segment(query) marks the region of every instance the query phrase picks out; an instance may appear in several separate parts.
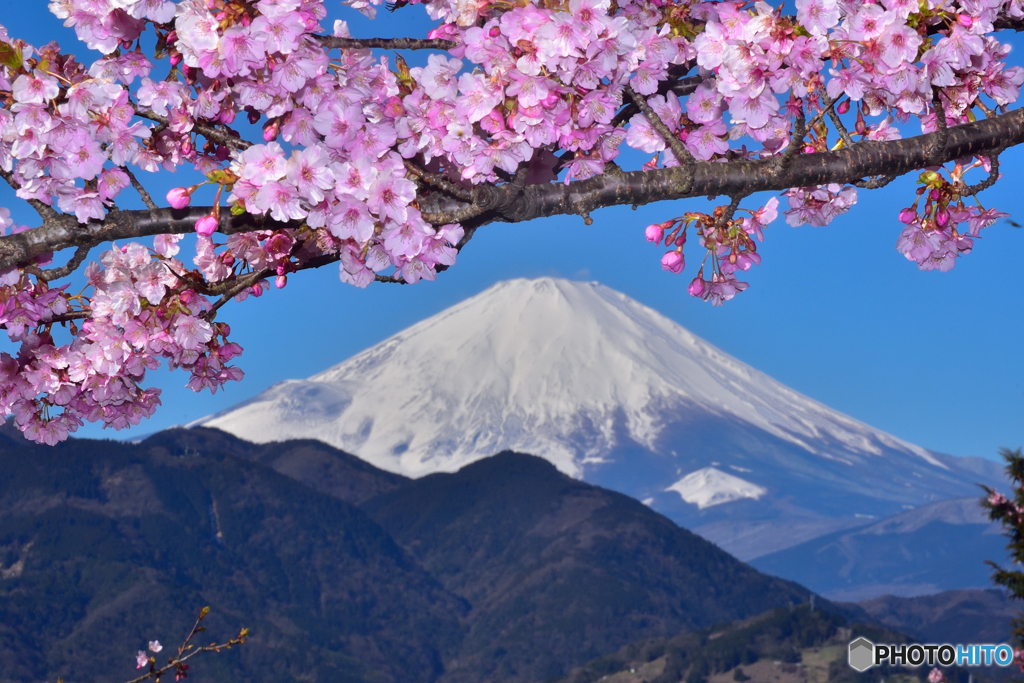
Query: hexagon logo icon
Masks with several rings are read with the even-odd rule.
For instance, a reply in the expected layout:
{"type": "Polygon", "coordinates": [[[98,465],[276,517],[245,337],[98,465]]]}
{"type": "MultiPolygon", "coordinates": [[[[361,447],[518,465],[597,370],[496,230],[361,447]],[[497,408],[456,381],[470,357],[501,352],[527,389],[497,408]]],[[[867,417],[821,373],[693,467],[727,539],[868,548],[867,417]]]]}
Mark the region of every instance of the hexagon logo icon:
{"type": "Polygon", "coordinates": [[[849,643],[848,664],[855,670],[859,672],[863,672],[872,667],[874,662],[874,644],[870,641],[863,637],[860,637],[849,643]]]}

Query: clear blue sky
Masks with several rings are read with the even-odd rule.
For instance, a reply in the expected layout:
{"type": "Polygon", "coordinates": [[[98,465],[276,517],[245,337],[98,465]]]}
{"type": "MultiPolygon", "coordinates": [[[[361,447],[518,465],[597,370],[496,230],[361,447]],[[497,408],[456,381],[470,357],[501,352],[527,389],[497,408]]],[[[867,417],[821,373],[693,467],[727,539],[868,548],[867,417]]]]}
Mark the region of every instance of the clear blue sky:
{"type": "MultiPolygon", "coordinates": [[[[221,318],[232,324],[234,340],[246,347],[240,363],[247,377],[214,397],[185,390],[186,374],[161,372],[151,374],[152,383],[164,389],[162,410],[133,432],[141,434],[184,423],[253,396],[277,381],[309,376],[503,279],[549,275],[602,282],[657,310],[745,362],[801,392],[869,424],[937,452],[994,458],[999,447],[1024,445],[1024,232],[1002,224],[992,227],[951,273],[921,272],[893,249],[900,229],[896,212],[913,201],[913,184],[908,177],[878,191],[862,192],[858,206],[826,228],[791,228],[780,218],[766,232],[762,265],[749,274],[750,290],[718,309],[685,294],[693,268],[676,277],[660,270],[661,251],[644,241],[643,228],[705,202],[659,203],[632,211],[627,207],[597,211],[589,228],[576,216],[516,225],[496,224],[483,228],[459,258],[459,263],[435,282],[406,286],[376,284],[361,291],[338,282],[336,267],[292,277],[286,290],[229,307],[221,318]]],[[[12,34],[39,45],[55,38],[86,61],[86,49],[37,2],[26,2],[0,20],[12,34]]],[[[981,196],[984,203],[1024,218],[1024,151],[1017,147],[1002,156],[1006,178],[981,196]]],[[[422,11],[413,6],[370,23],[330,0],[332,17],[349,19],[355,35],[422,35],[409,21],[422,11]]],[[[39,219],[5,187],[0,189],[0,206],[8,206],[20,222],[35,224],[39,219]]],[[[156,196],[184,179],[144,179],[156,196]]],[[[132,435],[87,426],[79,435],[121,438],[132,435]]],[[[753,207],[768,195],[743,202],[753,207]]]]}

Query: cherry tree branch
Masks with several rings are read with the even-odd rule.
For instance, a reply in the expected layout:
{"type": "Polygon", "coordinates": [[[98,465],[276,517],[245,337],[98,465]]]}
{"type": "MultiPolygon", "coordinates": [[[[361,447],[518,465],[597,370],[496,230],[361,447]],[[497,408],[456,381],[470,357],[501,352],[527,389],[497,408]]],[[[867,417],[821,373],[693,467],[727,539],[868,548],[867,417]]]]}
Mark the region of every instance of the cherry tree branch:
{"type": "Polygon", "coordinates": [[[683,143],[662,120],[649,104],[643,96],[636,92],[627,84],[624,89],[652,126],[660,135],[681,164],[691,166],[695,160],[683,143]]]}
{"type": "Polygon", "coordinates": [[[807,126],[803,109],[801,106],[796,115],[790,141],[783,153],[775,158],[775,166],[773,170],[776,174],[781,174],[789,165],[797,155],[801,148],[807,132],[807,126]]]}
{"type": "Polygon", "coordinates": [[[462,187],[446,179],[440,174],[429,172],[410,160],[404,162],[407,170],[426,184],[440,190],[453,197],[464,202],[472,202],[472,194],[471,190],[462,187]]]}
{"type": "MultiPolygon", "coordinates": [[[[192,130],[215,142],[236,150],[244,150],[249,148],[252,143],[231,134],[235,132],[225,127],[220,128],[197,121],[193,125],[192,130]]],[[[134,105],[135,111],[138,116],[163,125],[170,125],[167,117],[134,105]]]]}
{"type": "Polygon", "coordinates": [[[118,168],[126,173],[132,186],[138,193],[144,204],[151,210],[158,210],[159,206],[154,201],[149,193],[137,178],[127,165],[118,168]]]}
{"type": "MultiPolygon", "coordinates": [[[[697,161],[686,167],[611,173],[572,183],[479,185],[472,189],[472,203],[467,207],[433,213],[424,212],[424,218],[435,225],[460,221],[468,231],[492,222],[524,222],[540,217],[567,214],[585,215],[596,209],[618,205],[635,205],[700,196],[745,194],[832,183],[855,183],[874,176],[895,177],[929,166],[972,156],[989,156],[996,150],[1024,143],[1024,108],[998,116],[910,138],[886,141],[862,141],[850,148],[832,152],[795,155],[780,173],[776,157],[753,161],[739,160],[723,163],[697,161]]],[[[41,227],[0,238],[0,268],[23,264],[39,254],[118,240],[192,231],[197,219],[210,213],[210,207],[191,207],[180,210],[112,210],[104,220],[80,225],[74,217],[60,214],[45,219],[41,227]]],[[[299,223],[282,223],[257,215],[232,216],[223,212],[218,229],[223,234],[298,227],[299,223]]]]}
{"type": "MultiPolygon", "coordinates": [[[[38,199],[27,199],[26,201],[34,208],[41,218],[45,220],[54,218],[60,215],[58,211],[38,199]]],[[[21,188],[16,181],[12,172],[8,172],[0,168],[0,176],[7,182],[10,187],[16,191],[21,188]]]]}
{"type": "Polygon", "coordinates": [[[835,103],[828,94],[823,86],[819,89],[819,93],[826,112],[832,122],[844,144],[848,147],[852,147],[854,143],[850,135],[835,109],[835,103]]]}
{"type": "Polygon", "coordinates": [[[389,50],[432,50],[449,51],[458,44],[452,40],[436,39],[392,38],[349,38],[329,36],[316,36],[317,41],[324,47],[330,49],[338,48],[343,49],[366,49],[373,48],[389,50]]]}

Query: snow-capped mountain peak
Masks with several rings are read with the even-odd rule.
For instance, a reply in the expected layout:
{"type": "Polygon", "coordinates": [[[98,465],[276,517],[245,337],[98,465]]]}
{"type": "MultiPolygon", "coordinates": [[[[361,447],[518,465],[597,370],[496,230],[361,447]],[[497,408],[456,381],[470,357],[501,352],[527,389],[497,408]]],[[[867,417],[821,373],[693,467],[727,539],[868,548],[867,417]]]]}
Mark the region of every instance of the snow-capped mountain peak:
{"type": "Polygon", "coordinates": [[[883,446],[909,452],[939,467],[944,466],[924,450],[854,420],[793,391],[708,344],[664,316],[600,284],[545,278],[502,282],[309,379],[278,384],[250,402],[198,422],[260,442],[310,436],[352,452],[382,468],[412,476],[457,469],[474,460],[508,448],[542,455],[568,474],[579,477],[589,463],[600,463],[616,444],[618,419],[630,439],[651,449],[662,429],[664,411],[683,405],[697,405],[709,412],[737,418],[823,458],[843,458],[821,448],[822,441],[843,446],[844,451],[878,456],[883,446]]]}

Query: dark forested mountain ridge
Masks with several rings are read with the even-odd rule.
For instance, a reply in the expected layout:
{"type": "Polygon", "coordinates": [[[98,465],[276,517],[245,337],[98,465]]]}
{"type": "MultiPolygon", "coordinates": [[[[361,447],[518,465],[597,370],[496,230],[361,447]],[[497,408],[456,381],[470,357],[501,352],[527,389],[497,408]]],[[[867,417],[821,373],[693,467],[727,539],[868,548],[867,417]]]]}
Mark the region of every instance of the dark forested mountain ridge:
{"type": "Polygon", "coordinates": [[[318,442],[298,441],[255,445],[209,428],[161,432],[138,444],[74,439],[55,448],[35,446],[0,431],[0,663],[0,683],[39,683],[52,680],[114,682],[134,677],[134,652],[154,637],[169,645],[184,634],[201,606],[211,605],[209,638],[230,637],[243,625],[253,630],[250,642],[225,656],[207,657],[195,669],[210,680],[289,681],[350,681],[354,683],[531,683],[566,674],[572,667],[643,638],[665,637],[807,601],[810,592],[796,584],[766,576],[633,499],[570,478],[539,457],[507,452],[474,463],[457,472],[408,481],[318,442]]]}
{"type": "Polygon", "coordinates": [[[227,638],[246,625],[253,631],[250,642],[226,655],[208,656],[196,666],[216,680],[434,681],[443,670],[443,662],[460,639],[464,602],[447,592],[359,509],[233,453],[249,446],[235,439],[196,441],[171,432],[135,445],[104,441],[72,441],[54,448],[25,445],[7,438],[0,446],[0,671],[1,681],[124,681],[135,676],[134,651],[154,637],[169,645],[185,635],[201,606],[210,605],[209,638],[227,638]]]}
{"type": "Polygon", "coordinates": [[[614,650],[638,638],[664,636],[756,614],[775,606],[805,602],[810,592],[792,583],[765,576],[632,498],[569,478],[542,458],[505,451],[452,474],[434,474],[410,482],[365,504],[364,509],[450,591],[466,599],[472,607],[465,621],[468,630],[456,665],[448,669],[443,679],[457,681],[484,680],[542,680],[565,673],[568,666],[614,650]]]}

